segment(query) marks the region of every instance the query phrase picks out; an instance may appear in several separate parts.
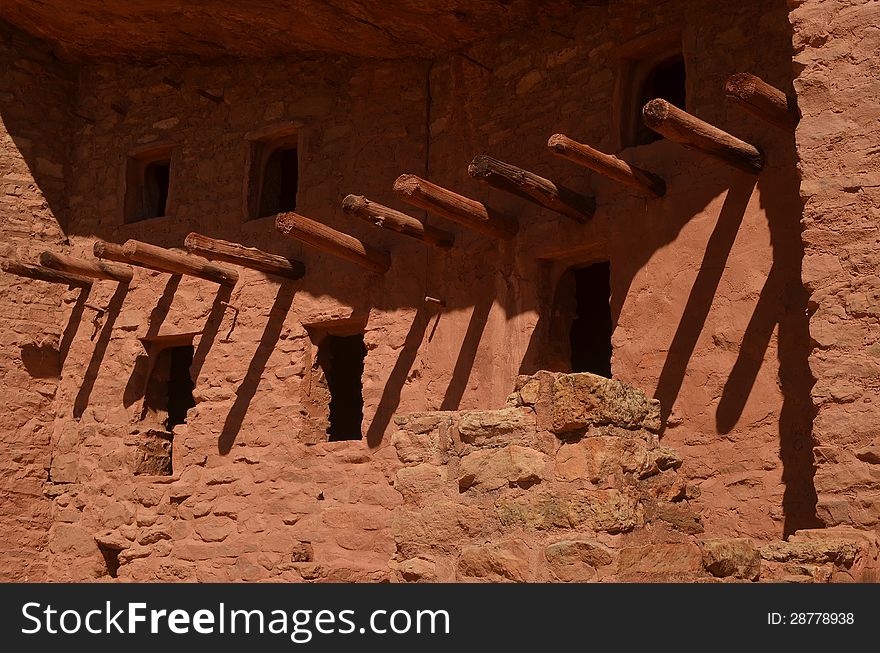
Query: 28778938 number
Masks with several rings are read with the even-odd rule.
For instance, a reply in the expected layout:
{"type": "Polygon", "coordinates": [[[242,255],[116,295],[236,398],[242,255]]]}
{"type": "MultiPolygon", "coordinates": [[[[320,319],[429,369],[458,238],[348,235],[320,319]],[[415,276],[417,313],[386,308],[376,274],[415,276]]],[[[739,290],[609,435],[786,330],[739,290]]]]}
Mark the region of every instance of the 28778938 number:
{"type": "Polygon", "coordinates": [[[854,624],[854,613],[850,612],[794,612],[785,614],[776,612],[767,613],[767,623],[770,625],[850,625],[854,624]]]}

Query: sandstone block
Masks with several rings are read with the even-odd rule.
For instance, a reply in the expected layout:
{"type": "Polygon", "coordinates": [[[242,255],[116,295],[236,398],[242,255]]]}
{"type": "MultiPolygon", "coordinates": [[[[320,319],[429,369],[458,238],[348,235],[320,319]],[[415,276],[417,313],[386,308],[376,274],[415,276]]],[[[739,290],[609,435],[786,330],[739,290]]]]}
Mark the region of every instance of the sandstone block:
{"type": "Polygon", "coordinates": [[[407,502],[418,503],[434,494],[443,494],[447,488],[447,467],[422,463],[409,467],[404,467],[397,471],[395,487],[407,502]]]}
{"type": "Polygon", "coordinates": [[[496,501],[496,511],[503,526],[510,528],[517,527],[540,530],[556,528],[573,528],[583,531],[601,531],[611,533],[627,532],[644,523],[644,511],[636,498],[616,489],[586,490],[574,493],[546,491],[529,493],[515,498],[503,498],[496,501]]]}
{"type": "Polygon", "coordinates": [[[612,557],[609,551],[602,545],[591,540],[578,539],[576,540],[563,540],[549,545],[545,548],[544,555],[553,576],[556,580],[567,582],[586,582],[595,579],[597,574],[596,568],[612,563],[612,557]]]}
{"type": "Polygon", "coordinates": [[[461,459],[460,467],[459,486],[460,492],[474,487],[486,491],[496,490],[505,487],[518,487],[527,488],[540,482],[545,475],[546,456],[541,452],[525,447],[512,445],[499,449],[487,449],[474,451],[461,459]]]}
{"type": "Polygon", "coordinates": [[[495,529],[494,520],[478,507],[446,500],[439,500],[419,510],[402,507],[395,510],[392,520],[392,531],[399,555],[405,558],[418,557],[421,553],[434,551],[444,553],[456,553],[459,542],[477,537],[487,537],[495,529]]]}
{"type": "Polygon", "coordinates": [[[458,424],[458,429],[461,441],[478,446],[506,444],[513,440],[522,441],[534,436],[536,429],[536,422],[534,412],[528,409],[512,407],[498,410],[478,411],[469,411],[460,413],[458,424]]]}
{"type": "Polygon", "coordinates": [[[587,373],[575,373],[558,376],[553,386],[552,411],[552,430],[558,434],[582,429],[591,425],[612,424],[628,428],[643,428],[656,432],[660,427],[659,402],[655,399],[649,399],[639,390],[618,381],[587,373]]]}
{"type": "Polygon", "coordinates": [[[529,558],[530,552],[525,543],[519,540],[509,540],[504,542],[473,546],[463,548],[458,563],[457,571],[460,580],[482,579],[492,582],[524,582],[529,580],[529,558]]]}
{"type": "Polygon", "coordinates": [[[398,565],[399,572],[403,580],[407,582],[437,582],[437,575],[436,564],[431,560],[420,557],[406,559],[398,565]]]}
{"type": "Polygon", "coordinates": [[[735,538],[733,539],[718,539],[708,540],[702,543],[704,568],[717,577],[733,577],[750,580],[757,580],[760,574],[761,556],[751,540],[746,538],[735,538]]]}
{"type": "Polygon", "coordinates": [[[621,581],[647,581],[651,580],[664,581],[687,580],[691,579],[702,571],[702,554],[698,546],[692,543],[666,543],[624,548],[619,552],[617,573],[621,581]]]}

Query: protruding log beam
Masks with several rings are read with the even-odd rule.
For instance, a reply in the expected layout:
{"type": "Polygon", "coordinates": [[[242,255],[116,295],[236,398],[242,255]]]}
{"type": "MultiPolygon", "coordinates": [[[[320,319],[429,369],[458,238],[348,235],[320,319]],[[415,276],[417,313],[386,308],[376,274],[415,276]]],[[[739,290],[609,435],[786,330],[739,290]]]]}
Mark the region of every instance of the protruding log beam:
{"type": "Polygon", "coordinates": [[[664,180],[652,173],[632,165],[612,155],[601,152],[587,145],[578,142],[562,134],[554,134],[548,141],[548,146],[554,154],[580,165],[609,178],[620,182],[648,194],[660,197],[665,194],[666,186],[664,180]]]}
{"type": "Polygon", "coordinates": [[[276,217],[276,227],[283,235],[296,239],[320,250],[350,261],[376,272],[381,273],[387,272],[391,264],[390,256],[385,252],[369,246],[352,236],[335,230],[323,224],[293,212],[279,213],[276,217]]]}
{"type": "Polygon", "coordinates": [[[725,92],[728,99],[740,105],[744,109],[755,116],[783,129],[790,130],[794,129],[799,121],[799,111],[797,106],[796,99],[767,83],[757,76],[750,73],[736,73],[727,78],[725,86],[725,92]]]}
{"type": "Polygon", "coordinates": [[[59,283],[75,287],[86,288],[91,287],[93,283],[91,279],[45,267],[40,265],[29,264],[11,260],[5,260],[0,263],[0,269],[8,273],[23,277],[54,283],[59,283]]]}
{"type": "Polygon", "coordinates": [[[93,253],[96,258],[101,259],[136,265],[163,273],[167,271],[159,267],[148,265],[144,263],[136,263],[122,251],[124,246],[114,243],[98,240],[93,244],[93,253]]]}
{"type": "Polygon", "coordinates": [[[345,197],[342,204],[344,212],[354,215],[376,226],[387,228],[428,243],[443,248],[450,248],[454,243],[454,234],[423,223],[415,218],[393,209],[372,201],[363,196],[358,196],[351,194],[345,197]]]}
{"type": "Polygon", "coordinates": [[[643,107],[643,121],[648,127],[669,139],[689,148],[698,150],[723,161],[734,167],[749,173],[758,174],[764,166],[764,157],[756,147],[739,139],[688,113],[662,99],[653,99],[643,107]]]}
{"type": "Polygon", "coordinates": [[[302,278],[305,273],[305,267],[302,262],[266,252],[236,243],[212,238],[193,232],[185,238],[184,245],[188,251],[211,260],[219,260],[283,277],[295,280],[302,278]]]}
{"type": "Polygon", "coordinates": [[[233,286],[237,282],[239,274],[237,270],[228,266],[211,262],[203,258],[182,252],[168,249],[135,240],[129,240],[122,246],[122,252],[134,265],[140,265],[172,274],[184,274],[197,277],[223,285],[233,286]]]}
{"type": "Polygon", "coordinates": [[[40,264],[46,267],[73,274],[86,277],[116,281],[122,283],[130,283],[133,277],[132,269],[126,265],[80,259],[44,250],[39,257],[40,264]]]}
{"type": "Polygon", "coordinates": [[[546,208],[550,209],[582,223],[592,218],[596,207],[595,200],[530,172],[485,155],[477,155],[467,169],[470,176],[485,182],[494,187],[512,193],[546,208]]]}
{"type": "Polygon", "coordinates": [[[436,214],[449,220],[494,238],[510,239],[518,232],[518,225],[515,220],[497,213],[478,201],[465,197],[412,174],[403,174],[394,182],[393,189],[409,204],[436,214]]]}

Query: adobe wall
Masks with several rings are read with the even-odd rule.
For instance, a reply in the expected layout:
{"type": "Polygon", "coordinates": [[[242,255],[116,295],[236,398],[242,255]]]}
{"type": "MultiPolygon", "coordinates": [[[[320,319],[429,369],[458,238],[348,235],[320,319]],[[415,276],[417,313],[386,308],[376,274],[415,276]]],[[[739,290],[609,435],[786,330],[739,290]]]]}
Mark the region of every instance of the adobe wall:
{"type": "Polygon", "coordinates": [[[806,295],[800,281],[800,206],[793,137],[746,116],[724,101],[723,82],[733,72],[749,71],[790,92],[791,42],[786,6],[758,1],[724,4],[682,1],[647,6],[622,3],[595,9],[432,61],[385,62],[328,57],[246,63],[84,66],[80,72],[69,179],[70,253],[90,257],[95,237],[121,243],[130,237],[177,248],[190,230],[301,258],[309,271],[303,281],[283,283],[246,269],[230,294],[207,282],[138,270],[129,288],[97,283],[83,318],[70,303],[55,328],[82,321],[70,346],[58,395],[48,493],[54,498],[50,577],[63,581],[107,577],[107,564],[94,540],[120,559],[119,577],[137,580],[381,579],[393,577],[389,562],[400,548],[391,526],[406,498],[396,485],[401,462],[390,443],[394,414],[492,408],[502,405],[518,377],[544,367],[554,285],[569,265],[611,260],[615,376],[661,400],[663,444],[680,451],[682,483],[699,489],[688,499],[706,538],[748,536],[765,542],[816,524],[813,509],[806,295]],[[666,178],[667,197],[650,201],[551,157],[545,144],[558,131],[606,151],[617,151],[615,91],[623,61],[638,56],[644,34],[679,29],[688,67],[688,110],[763,148],[768,168],[756,179],[664,140],[626,152],[626,157],[666,178]],[[394,264],[386,275],[375,275],[277,236],[270,218],[242,222],[249,136],[290,121],[301,125],[299,212],[390,250],[394,264]],[[447,255],[342,215],[341,198],[352,192],[407,211],[391,192],[392,181],[403,172],[413,172],[499,208],[520,221],[520,232],[512,241],[495,241],[429,216],[427,221],[455,231],[456,247],[447,255]],[[143,456],[143,391],[149,364],[144,340],[194,333],[197,405],[175,430],[172,477],[132,475],[143,456]],[[314,334],[365,325],[364,442],[325,443],[320,371],[315,364],[314,334]],[[600,209],[584,226],[469,181],[465,168],[473,155],[484,152],[596,195],[600,209]],[[122,225],[125,156],[133,149],[174,142],[169,217],[122,225]],[[445,299],[442,312],[422,302],[426,294],[445,299]]]}
{"type": "Polygon", "coordinates": [[[844,524],[877,530],[880,514],[880,442],[878,432],[877,380],[880,376],[880,348],[877,301],[880,284],[876,268],[880,192],[876,136],[880,111],[877,105],[880,43],[876,28],[880,15],[880,3],[854,0],[813,0],[791,3],[797,76],[795,83],[803,116],[797,131],[797,147],[802,177],[801,194],[804,204],[804,281],[810,291],[810,333],[812,341],[809,363],[817,382],[811,395],[818,412],[814,426],[818,515],[826,525],[844,524]]]}
{"type": "MultiPolygon", "coordinates": [[[[61,368],[76,327],[64,330],[59,318],[60,306],[73,301],[79,292],[69,293],[59,286],[35,283],[2,273],[0,280],[0,385],[4,408],[0,415],[0,518],[4,533],[0,546],[0,580],[43,580],[46,576],[48,527],[51,523],[51,502],[42,494],[51,455],[50,440],[55,413],[53,404],[61,368]]],[[[64,210],[69,114],[68,100],[76,90],[72,78],[49,53],[48,49],[0,25],[0,162],[0,256],[36,257],[44,247],[60,248],[64,236],[57,222],[65,220],[64,210]]]]}

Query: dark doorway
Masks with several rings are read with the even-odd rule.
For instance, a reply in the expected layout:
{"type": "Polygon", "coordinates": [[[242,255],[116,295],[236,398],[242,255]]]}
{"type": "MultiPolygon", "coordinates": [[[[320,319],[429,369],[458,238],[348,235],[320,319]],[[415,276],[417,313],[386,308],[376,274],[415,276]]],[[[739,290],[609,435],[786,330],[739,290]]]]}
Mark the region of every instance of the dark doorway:
{"type": "Polygon", "coordinates": [[[686,68],[683,56],[680,54],[664,60],[652,68],[642,83],[636,96],[637,102],[635,110],[638,114],[636,118],[636,132],[634,145],[641,145],[650,143],[661,139],[661,135],[645,126],[641,118],[641,112],[644,105],[653,99],[661,98],[682,109],[686,109],[686,68]]]}
{"type": "Polygon", "coordinates": [[[143,197],[143,219],[165,216],[168,198],[170,174],[170,160],[150,162],[144,168],[143,197]]]}
{"type": "Polygon", "coordinates": [[[296,207],[296,200],[298,184],[298,155],[297,148],[288,146],[275,149],[269,156],[264,167],[261,188],[259,217],[269,216],[282,212],[293,211],[296,207]]]}
{"type": "Polygon", "coordinates": [[[185,423],[188,410],[196,406],[193,396],[194,384],[190,370],[193,361],[194,349],[192,345],[168,348],[167,351],[170,357],[170,364],[167,395],[168,396],[166,430],[171,432],[174,426],[185,423]]]}
{"type": "Polygon", "coordinates": [[[611,378],[611,350],[612,320],[610,302],[610,263],[602,262],[574,270],[576,308],[575,317],[570,328],[571,368],[572,372],[589,372],[611,378]]]}
{"type": "Polygon", "coordinates": [[[355,440],[362,438],[363,405],[362,386],[362,378],[366,353],[363,333],[351,336],[326,336],[319,345],[318,362],[324,372],[330,394],[328,435],[330,441],[355,440]]]}
{"type": "Polygon", "coordinates": [[[144,416],[148,421],[170,433],[176,425],[186,423],[187,411],[196,405],[193,397],[194,383],[190,372],[195,348],[191,345],[169,346],[162,349],[157,353],[147,386],[145,395],[144,416]]]}

